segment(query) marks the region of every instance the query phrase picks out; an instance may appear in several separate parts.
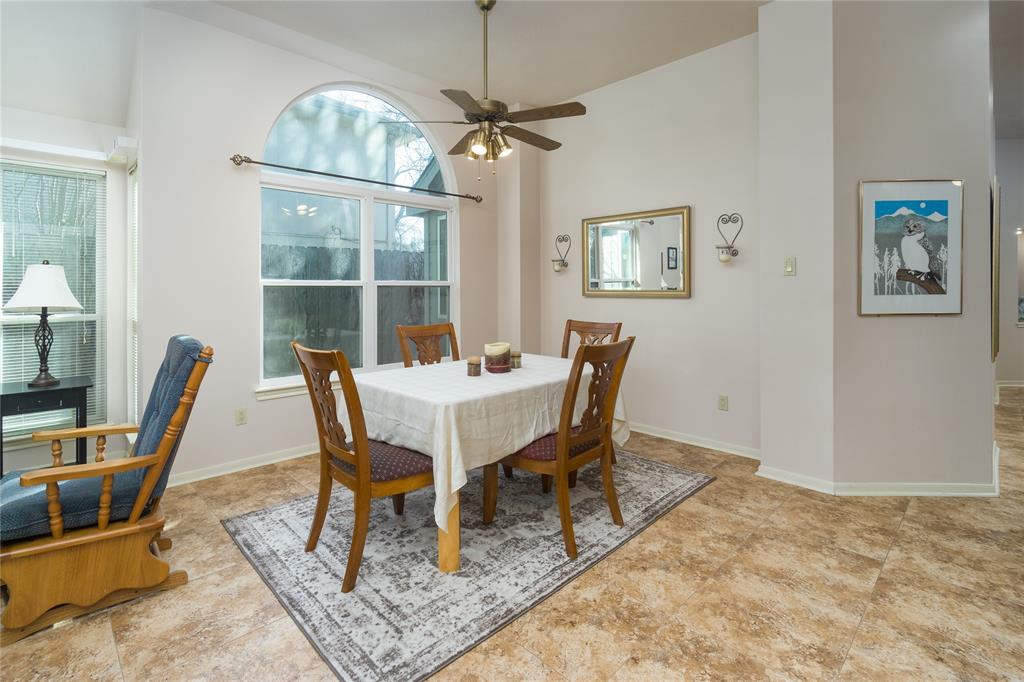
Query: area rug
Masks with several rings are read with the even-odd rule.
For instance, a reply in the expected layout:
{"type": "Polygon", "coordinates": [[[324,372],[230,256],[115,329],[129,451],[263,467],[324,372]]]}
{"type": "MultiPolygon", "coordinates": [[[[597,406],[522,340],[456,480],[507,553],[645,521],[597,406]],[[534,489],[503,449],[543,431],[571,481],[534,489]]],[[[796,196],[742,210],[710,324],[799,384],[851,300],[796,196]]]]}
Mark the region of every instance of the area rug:
{"type": "Polygon", "coordinates": [[[461,571],[444,575],[436,568],[437,534],[433,519],[433,492],[429,488],[406,495],[404,517],[395,517],[389,498],[374,500],[362,565],[355,589],[344,595],[340,589],[350,543],[353,513],[351,492],[337,484],[316,552],[304,552],[316,496],[301,498],[223,521],[229,534],[338,677],[345,680],[417,680],[429,676],[539,603],[714,479],[706,475],[619,451],[614,475],[625,526],[614,526],[604,497],[599,468],[592,465],[581,470],[571,499],[578,554],[574,562],[565,555],[555,494],[542,494],[539,476],[517,471],[512,481],[501,478],[495,522],[485,527],[481,522],[482,473],[473,471],[461,494],[462,542],[461,571]]]}

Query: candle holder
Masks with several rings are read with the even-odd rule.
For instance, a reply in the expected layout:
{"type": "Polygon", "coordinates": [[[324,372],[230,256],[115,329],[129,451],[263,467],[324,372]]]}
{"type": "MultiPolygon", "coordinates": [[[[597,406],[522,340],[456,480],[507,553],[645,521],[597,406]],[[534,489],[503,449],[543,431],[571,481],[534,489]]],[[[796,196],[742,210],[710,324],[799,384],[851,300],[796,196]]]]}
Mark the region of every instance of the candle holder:
{"type": "Polygon", "coordinates": [[[467,376],[481,376],[481,359],[477,356],[473,356],[467,359],[467,376]]]}
{"type": "Polygon", "coordinates": [[[560,256],[556,259],[552,259],[553,268],[556,273],[568,268],[569,264],[567,260],[567,256],[571,246],[571,237],[567,234],[561,234],[556,237],[555,242],[556,253],[560,256]],[[563,253],[561,245],[565,243],[565,249],[563,253]]]}
{"type": "Polygon", "coordinates": [[[719,260],[724,263],[730,262],[733,258],[739,256],[739,250],[734,246],[743,228],[743,219],[741,214],[737,213],[723,214],[719,217],[717,224],[717,229],[725,244],[715,246],[718,252],[719,260]],[[726,227],[730,224],[738,225],[737,230],[732,239],[728,239],[722,231],[722,227],[726,227]]]}

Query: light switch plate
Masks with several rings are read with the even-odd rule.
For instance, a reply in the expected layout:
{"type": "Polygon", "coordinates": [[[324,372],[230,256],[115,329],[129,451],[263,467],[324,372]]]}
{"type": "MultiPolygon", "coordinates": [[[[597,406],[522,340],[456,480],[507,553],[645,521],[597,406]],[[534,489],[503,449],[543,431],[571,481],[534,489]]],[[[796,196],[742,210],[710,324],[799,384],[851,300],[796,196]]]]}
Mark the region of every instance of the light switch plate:
{"type": "Polygon", "coordinates": [[[238,408],[235,412],[235,426],[241,426],[247,424],[248,416],[248,410],[245,408],[238,408]]]}
{"type": "Polygon", "coordinates": [[[729,411],[729,401],[728,396],[724,395],[718,395],[718,410],[723,411],[729,411]]]}
{"type": "Polygon", "coordinates": [[[785,258],[784,269],[784,276],[796,276],[797,272],[797,265],[795,256],[788,256],[785,258]]]}

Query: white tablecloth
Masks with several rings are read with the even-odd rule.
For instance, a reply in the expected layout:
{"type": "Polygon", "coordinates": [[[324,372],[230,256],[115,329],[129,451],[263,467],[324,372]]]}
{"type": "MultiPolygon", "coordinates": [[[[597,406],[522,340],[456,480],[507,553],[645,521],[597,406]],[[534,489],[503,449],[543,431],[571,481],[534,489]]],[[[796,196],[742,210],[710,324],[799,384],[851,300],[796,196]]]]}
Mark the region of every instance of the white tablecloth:
{"type": "MultiPolygon", "coordinates": [[[[546,356],[523,354],[523,367],[504,374],[490,374],[484,369],[479,377],[468,377],[465,360],[360,374],[356,378],[369,437],[419,451],[432,457],[436,492],[435,519],[439,527],[447,531],[447,515],[455,503],[457,491],[466,483],[468,470],[496,462],[541,437],[557,430],[564,395],[572,360],[546,356]]],[[[620,392],[616,410],[613,437],[619,445],[628,438],[629,429],[620,392]]],[[[590,368],[587,364],[576,405],[576,420],[586,406],[590,368]]]]}

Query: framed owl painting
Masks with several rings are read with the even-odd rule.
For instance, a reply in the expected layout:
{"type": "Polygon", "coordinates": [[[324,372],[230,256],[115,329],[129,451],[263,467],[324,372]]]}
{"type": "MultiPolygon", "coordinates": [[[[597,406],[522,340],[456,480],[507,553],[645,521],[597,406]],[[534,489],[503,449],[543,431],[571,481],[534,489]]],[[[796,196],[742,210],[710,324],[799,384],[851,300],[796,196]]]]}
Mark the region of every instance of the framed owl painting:
{"type": "Polygon", "coordinates": [[[963,181],[957,180],[900,181],[861,181],[860,186],[859,265],[859,315],[905,315],[910,314],[953,315],[962,313],[962,257],[963,181]]]}

